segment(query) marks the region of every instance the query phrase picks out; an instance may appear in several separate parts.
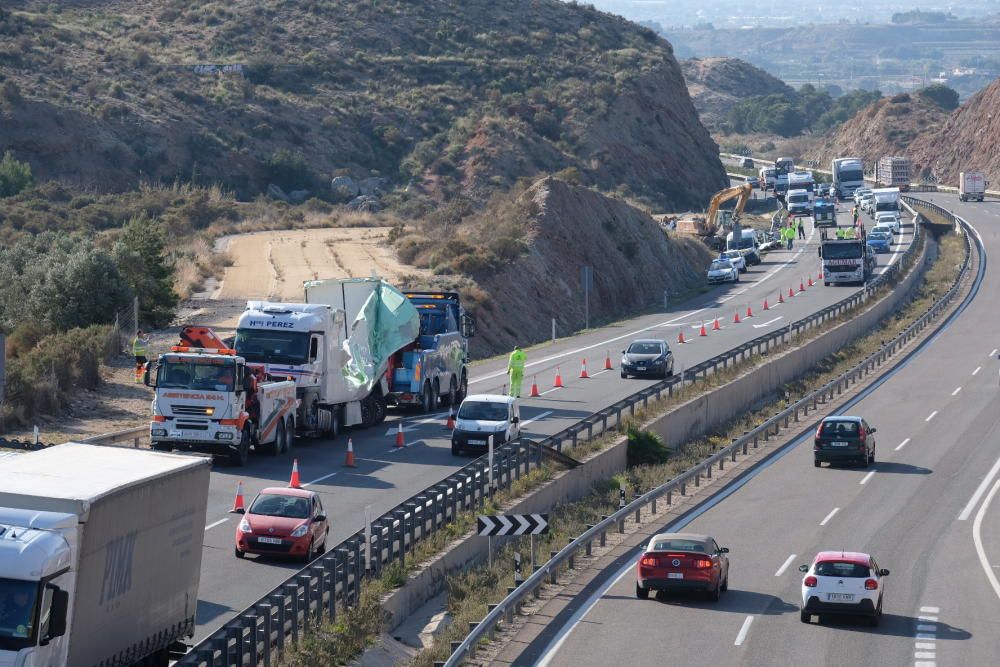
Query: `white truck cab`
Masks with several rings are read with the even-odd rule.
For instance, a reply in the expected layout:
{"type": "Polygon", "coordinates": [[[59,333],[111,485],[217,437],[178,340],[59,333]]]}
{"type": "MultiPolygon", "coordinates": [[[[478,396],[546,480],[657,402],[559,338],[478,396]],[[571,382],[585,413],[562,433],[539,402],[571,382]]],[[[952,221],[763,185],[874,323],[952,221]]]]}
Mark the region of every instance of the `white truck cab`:
{"type": "Polygon", "coordinates": [[[462,403],[456,417],[456,426],[452,433],[452,454],[458,454],[468,451],[484,453],[488,450],[491,438],[494,447],[498,446],[520,437],[520,405],[518,399],[506,395],[480,394],[468,396],[462,403]]]}

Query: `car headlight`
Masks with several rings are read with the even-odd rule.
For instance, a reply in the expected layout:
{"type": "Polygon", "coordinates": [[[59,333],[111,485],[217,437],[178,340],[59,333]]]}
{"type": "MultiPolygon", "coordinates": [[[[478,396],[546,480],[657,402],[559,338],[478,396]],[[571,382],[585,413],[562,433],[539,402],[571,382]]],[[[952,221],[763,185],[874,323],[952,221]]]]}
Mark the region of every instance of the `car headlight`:
{"type": "Polygon", "coordinates": [[[309,528],[308,524],[302,524],[293,530],[290,534],[291,537],[296,538],[303,537],[307,533],[309,528]]]}
{"type": "Polygon", "coordinates": [[[162,428],[152,428],[151,431],[151,436],[158,437],[166,437],[166,430],[162,428]]]}
{"type": "Polygon", "coordinates": [[[248,520],[244,518],[241,521],[239,527],[240,532],[249,534],[253,532],[250,524],[248,520]]]}

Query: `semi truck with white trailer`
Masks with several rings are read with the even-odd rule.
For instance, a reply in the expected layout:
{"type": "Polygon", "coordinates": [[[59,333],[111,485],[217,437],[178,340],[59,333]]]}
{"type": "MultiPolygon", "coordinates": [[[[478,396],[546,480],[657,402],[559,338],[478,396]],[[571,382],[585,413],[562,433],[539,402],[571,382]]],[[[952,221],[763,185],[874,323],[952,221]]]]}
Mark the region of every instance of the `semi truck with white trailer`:
{"type": "Polygon", "coordinates": [[[263,374],[251,367],[208,328],[191,326],[182,328],[180,345],[163,354],[146,370],[145,383],[155,389],[150,427],[152,449],[163,451],[178,449],[227,456],[234,465],[247,465],[251,450],[277,455],[291,450],[296,430],[296,383],[288,380],[267,381],[263,374]]]}
{"type": "Polygon", "coordinates": [[[832,159],[831,165],[832,181],[838,197],[842,199],[847,199],[853,196],[855,190],[864,186],[864,164],[862,159],[854,157],[832,159]]]}
{"type": "Polygon", "coordinates": [[[875,164],[875,177],[876,187],[896,187],[904,192],[908,191],[912,174],[909,158],[898,156],[884,156],[875,164]]]}
{"type": "Polygon", "coordinates": [[[295,421],[298,434],[336,436],[343,426],[379,424],[386,416],[388,385],[386,371],[390,357],[418,337],[420,322],[417,310],[401,292],[379,278],[353,279],[312,281],[305,284],[306,303],[282,303],[250,301],[239,320],[233,348],[251,366],[261,367],[268,378],[290,378],[296,384],[297,412],[295,421]]]}
{"type": "Polygon", "coordinates": [[[987,185],[984,172],[980,171],[966,171],[960,172],[959,191],[959,197],[960,201],[974,201],[983,202],[987,185]]]}
{"type": "Polygon", "coordinates": [[[210,458],[137,449],[69,443],[0,459],[0,665],[22,667],[165,667],[185,650],[182,641],[194,636],[210,470],[210,458]]]}

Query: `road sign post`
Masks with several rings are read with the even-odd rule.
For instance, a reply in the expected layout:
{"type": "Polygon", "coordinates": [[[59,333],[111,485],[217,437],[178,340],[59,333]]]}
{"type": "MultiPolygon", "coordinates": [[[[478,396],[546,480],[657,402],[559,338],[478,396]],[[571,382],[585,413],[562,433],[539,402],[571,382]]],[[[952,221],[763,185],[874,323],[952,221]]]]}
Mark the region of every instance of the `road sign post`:
{"type": "Polygon", "coordinates": [[[514,557],[515,586],[519,586],[523,581],[521,566],[521,556],[520,552],[515,551],[513,555],[514,557]]]}
{"type": "Polygon", "coordinates": [[[492,499],[494,491],[494,471],[493,473],[494,465],[494,435],[487,436],[488,448],[488,475],[489,497],[492,499]]]}
{"type": "Polygon", "coordinates": [[[365,564],[366,572],[370,572],[372,569],[371,546],[371,539],[372,535],[371,530],[371,505],[366,505],[364,509],[365,523],[365,564]]]}
{"type": "Polygon", "coordinates": [[[619,491],[619,509],[625,508],[626,504],[626,492],[624,487],[622,486],[619,491]]]}

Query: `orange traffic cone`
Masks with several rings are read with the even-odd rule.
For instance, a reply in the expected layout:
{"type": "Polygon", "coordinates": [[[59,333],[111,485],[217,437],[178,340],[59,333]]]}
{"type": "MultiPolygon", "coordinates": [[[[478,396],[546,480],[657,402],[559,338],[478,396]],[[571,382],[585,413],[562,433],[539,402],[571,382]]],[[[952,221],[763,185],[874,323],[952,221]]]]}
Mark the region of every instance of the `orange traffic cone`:
{"type": "Polygon", "coordinates": [[[397,429],[397,433],[395,439],[395,448],[401,448],[405,446],[403,429],[401,423],[398,423],[397,429]]]}
{"type": "Polygon", "coordinates": [[[800,280],[799,292],[803,292],[805,291],[805,287],[803,282],[800,280]]]}
{"type": "Polygon", "coordinates": [[[721,329],[720,323],[718,318],[717,317],[714,321],[712,328],[713,331],[720,331],[721,329]]]}
{"type": "Polygon", "coordinates": [[[676,341],[680,344],[684,344],[686,342],[684,336],[683,331],[680,331],[678,335],[678,341],[676,341]]]}
{"type": "Polygon", "coordinates": [[[604,370],[611,370],[614,368],[613,367],[609,351],[606,351],[606,356],[604,370]]]}
{"type": "Polygon", "coordinates": [[[779,291],[779,303],[783,303],[785,302],[783,294],[779,291]]]}
{"type": "Polygon", "coordinates": [[[562,381],[560,369],[557,365],[557,370],[553,387],[556,388],[564,388],[563,379],[562,381]]]}
{"type": "Polygon", "coordinates": [[[449,429],[454,430],[456,426],[455,421],[453,408],[449,408],[449,413],[448,418],[446,424],[446,428],[449,429]]]}
{"type": "Polygon", "coordinates": [[[763,306],[763,310],[765,311],[769,310],[769,306],[767,298],[765,298],[764,301],[763,306]]]}
{"type": "Polygon", "coordinates": [[[245,506],[242,481],[239,481],[233,506],[229,513],[243,513],[245,510],[245,506]]]}
{"type": "Polygon", "coordinates": [[[583,359],[582,362],[581,372],[579,376],[582,379],[590,379],[588,374],[587,369],[586,359],[583,359]]]}
{"type": "Polygon", "coordinates": [[[288,487],[297,489],[301,487],[299,472],[297,463],[297,459],[293,459],[293,464],[290,481],[288,487]]]}
{"type": "Polygon", "coordinates": [[[529,396],[532,397],[540,397],[539,389],[537,384],[537,380],[536,376],[533,376],[533,380],[529,396]]]}
{"type": "Polygon", "coordinates": [[[701,325],[700,329],[699,336],[707,336],[707,333],[706,328],[704,322],[701,325]]]}
{"type": "Polygon", "coordinates": [[[810,287],[814,286],[814,283],[812,278],[810,274],[807,285],[810,287]]]}
{"type": "Polygon", "coordinates": [[[346,457],[344,465],[346,467],[356,467],[355,462],[355,457],[353,449],[353,443],[351,438],[349,438],[347,448],[346,457]]]}
{"type": "Polygon", "coordinates": [[[794,292],[792,287],[790,287],[788,291],[788,296],[790,297],[794,297],[794,292]]]}
{"type": "Polygon", "coordinates": [[[823,274],[821,270],[818,275],[818,279],[821,280],[823,279],[823,274]]]}
{"type": "Polygon", "coordinates": [[[733,322],[734,324],[739,323],[741,322],[739,314],[739,310],[734,313],[733,322]]]}
{"type": "Polygon", "coordinates": [[[749,305],[747,308],[747,311],[745,317],[753,317],[752,309],[749,305]]]}

